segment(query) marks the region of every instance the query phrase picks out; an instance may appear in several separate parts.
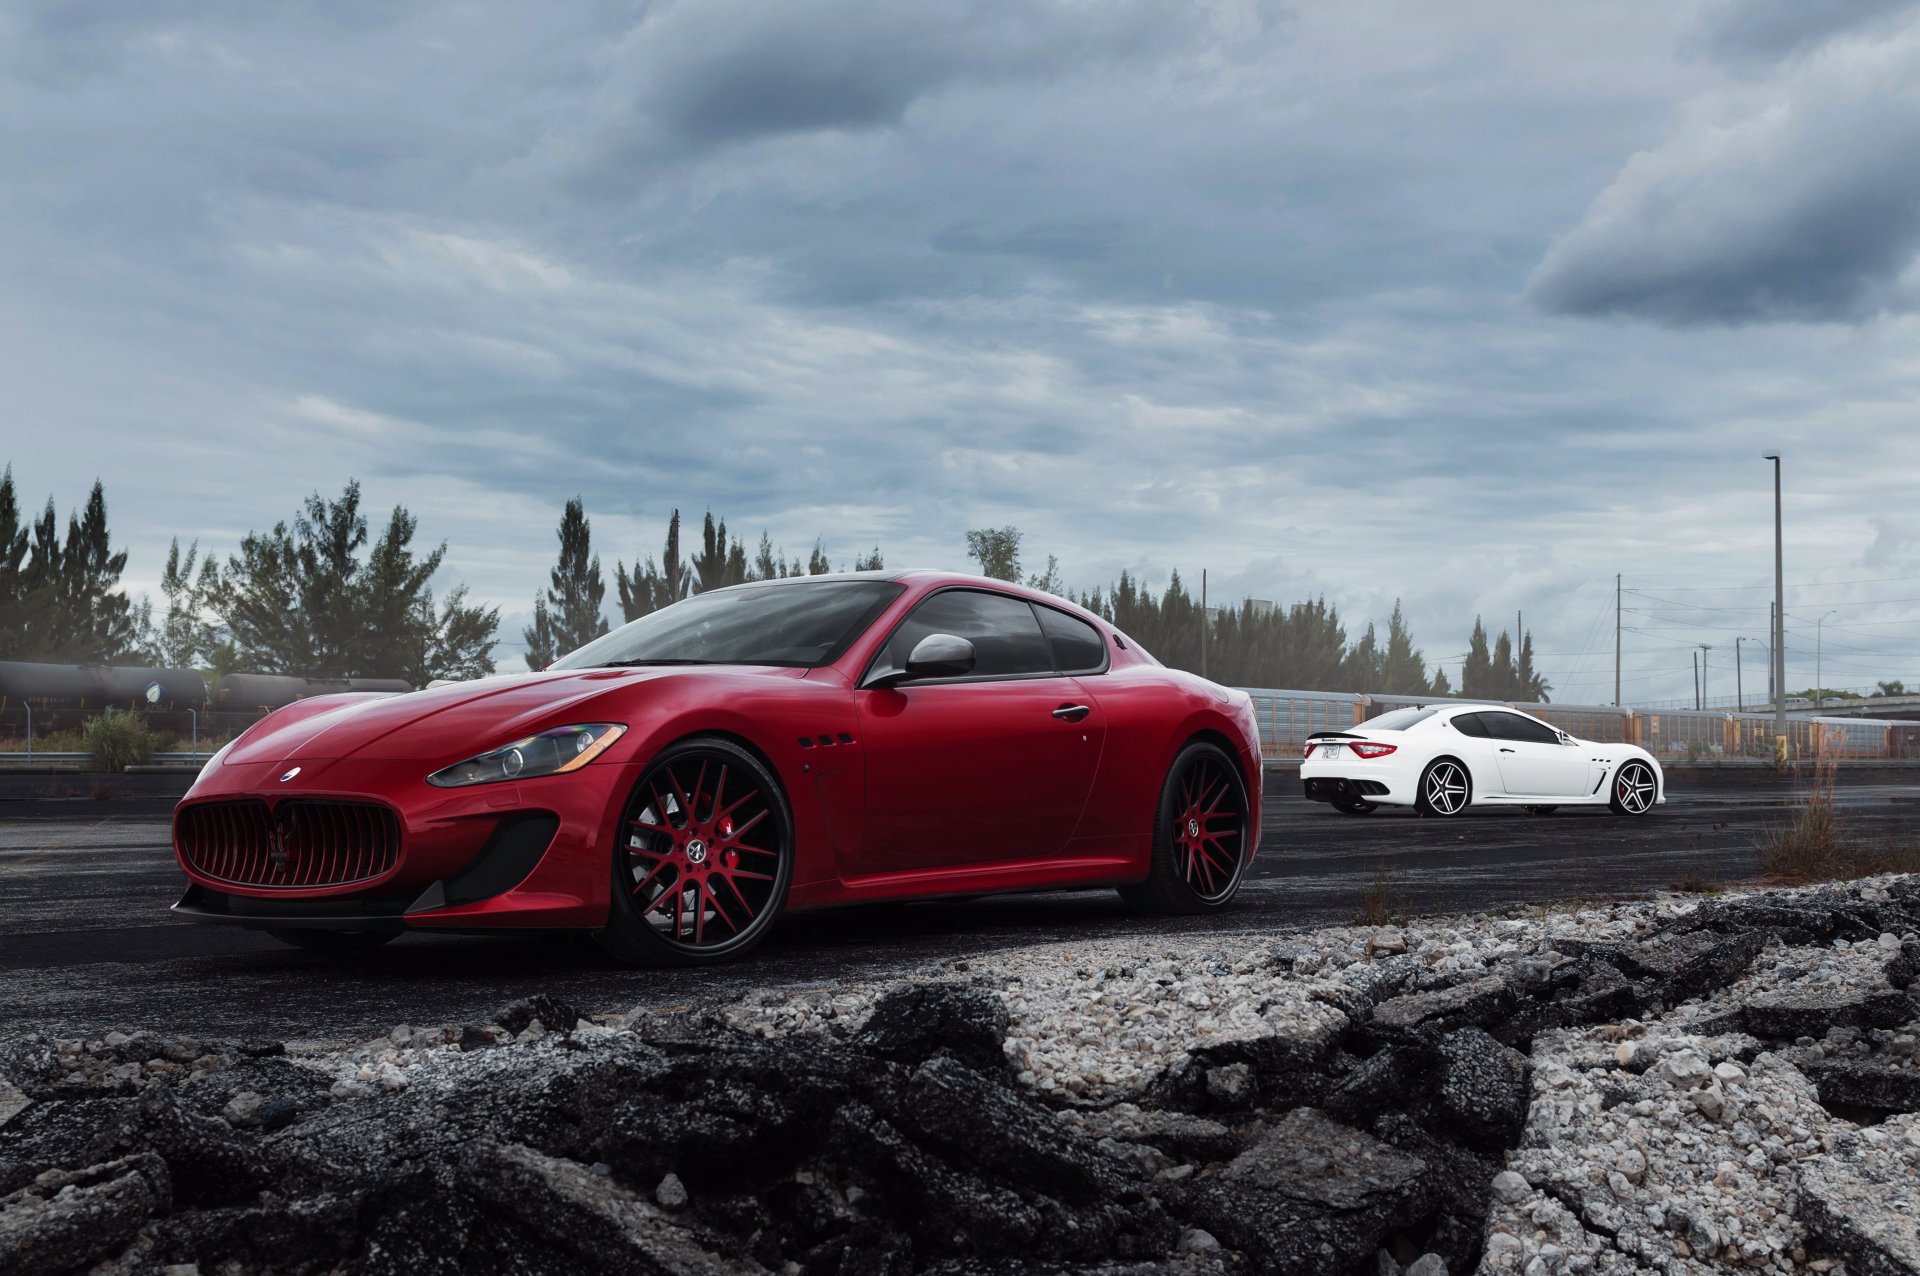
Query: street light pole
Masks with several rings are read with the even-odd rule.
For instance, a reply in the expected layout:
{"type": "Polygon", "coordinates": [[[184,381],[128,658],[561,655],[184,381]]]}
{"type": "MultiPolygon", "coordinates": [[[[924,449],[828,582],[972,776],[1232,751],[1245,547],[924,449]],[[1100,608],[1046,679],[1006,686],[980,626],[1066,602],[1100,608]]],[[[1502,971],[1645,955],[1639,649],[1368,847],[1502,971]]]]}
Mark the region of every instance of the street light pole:
{"type": "Polygon", "coordinates": [[[1736,712],[1744,712],[1742,663],[1741,658],[1741,644],[1744,639],[1740,636],[1736,636],[1736,712]]]}
{"type": "Polygon", "coordinates": [[[1709,644],[1702,643],[1698,645],[1700,649],[1699,686],[1699,703],[1696,708],[1706,709],[1711,707],[1707,686],[1707,672],[1708,654],[1712,648],[1709,644]]]}
{"type": "Polygon", "coordinates": [[[1787,735],[1786,712],[1784,626],[1784,579],[1781,500],[1781,458],[1779,454],[1766,454],[1765,458],[1774,462],[1775,494],[1775,556],[1776,596],[1774,606],[1774,626],[1771,661],[1774,672],[1775,701],[1775,733],[1783,741],[1787,735]]]}
{"type": "Polygon", "coordinates": [[[1816,712],[1824,711],[1824,686],[1822,668],[1822,638],[1821,631],[1825,619],[1836,613],[1835,610],[1830,610],[1816,621],[1816,712]]]}

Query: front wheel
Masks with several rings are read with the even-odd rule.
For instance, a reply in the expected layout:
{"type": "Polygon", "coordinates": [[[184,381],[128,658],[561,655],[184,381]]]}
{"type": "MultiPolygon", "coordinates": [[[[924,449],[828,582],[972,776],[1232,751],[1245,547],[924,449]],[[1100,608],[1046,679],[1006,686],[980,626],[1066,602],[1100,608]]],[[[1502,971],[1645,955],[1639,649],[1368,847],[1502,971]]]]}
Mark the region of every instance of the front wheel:
{"type": "Polygon", "coordinates": [[[1628,815],[1644,815],[1652,809],[1657,795],[1657,783],[1650,767],[1644,762],[1633,760],[1624,764],[1616,775],[1610,796],[1610,805],[1614,813],[1628,815]]]}
{"type": "Polygon", "coordinates": [[[1421,814],[1444,817],[1457,816],[1465,812],[1470,804],[1472,791],[1471,779],[1464,765],[1452,758],[1441,758],[1430,764],[1422,775],[1417,793],[1416,804],[1421,814]]]}
{"type": "Polygon", "coordinates": [[[595,936],[600,946],[617,959],[633,965],[698,965],[743,954],[762,939],[784,903],[794,864],[793,822],[784,794],[772,773],[751,753],[724,738],[695,738],[669,747],[648,767],[627,801],[613,853],[613,893],[607,926],[595,936]]]}
{"type": "Polygon", "coordinates": [[[1120,888],[1123,899],[1137,910],[1152,914],[1198,914],[1225,905],[1238,890],[1252,849],[1248,844],[1251,821],[1247,788],[1230,755],[1207,741],[1193,741],[1181,749],[1167,775],[1156,810],[1149,874],[1145,882],[1120,888]]]}

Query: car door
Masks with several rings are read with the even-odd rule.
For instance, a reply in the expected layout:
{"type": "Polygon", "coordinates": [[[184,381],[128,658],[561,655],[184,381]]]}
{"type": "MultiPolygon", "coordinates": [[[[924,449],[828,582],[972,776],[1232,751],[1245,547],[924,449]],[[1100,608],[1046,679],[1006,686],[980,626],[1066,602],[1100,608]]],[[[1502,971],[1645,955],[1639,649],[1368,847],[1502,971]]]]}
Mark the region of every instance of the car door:
{"type": "Polygon", "coordinates": [[[1504,790],[1509,796],[1571,798],[1584,796],[1591,790],[1589,750],[1564,743],[1558,730],[1515,712],[1487,712],[1476,715],[1486,727],[1492,739],[1504,790]]]}
{"type": "Polygon", "coordinates": [[[863,874],[943,868],[1049,856],[1061,850],[1070,838],[1094,783],[1106,728],[1100,707],[1074,677],[1062,674],[1031,603],[989,590],[957,588],[933,594],[906,617],[884,645],[856,693],[866,760],[866,811],[860,858],[863,874]],[[902,668],[916,643],[934,633],[954,634],[973,643],[976,665],[967,676],[916,681],[883,688],[864,685],[873,675],[902,668]]]}

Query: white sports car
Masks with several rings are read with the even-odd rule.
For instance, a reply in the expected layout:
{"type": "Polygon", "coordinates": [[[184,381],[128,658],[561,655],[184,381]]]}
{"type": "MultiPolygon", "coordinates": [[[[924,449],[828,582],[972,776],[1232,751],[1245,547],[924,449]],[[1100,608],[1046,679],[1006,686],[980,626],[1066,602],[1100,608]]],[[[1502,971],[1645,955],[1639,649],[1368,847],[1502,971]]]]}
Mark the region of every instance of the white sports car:
{"type": "Polygon", "coordinates": [[[1413,806],[1426,815],[1456,816],[1473,806],[1521,806],[1542,814],[1564,805],[1609,805],[1618,814],[1643,815],[1665,800],[1663,775],[1657,760],[1637,745],[1583,741],[1534,717],[1495,705],[1426,705],[1391,711],[1346,731],[1319,731],[1308,738],[1301,770],[1306,798],[1328,802],[1344,814],[1368,814],[1381,805],[1413,806]]]}

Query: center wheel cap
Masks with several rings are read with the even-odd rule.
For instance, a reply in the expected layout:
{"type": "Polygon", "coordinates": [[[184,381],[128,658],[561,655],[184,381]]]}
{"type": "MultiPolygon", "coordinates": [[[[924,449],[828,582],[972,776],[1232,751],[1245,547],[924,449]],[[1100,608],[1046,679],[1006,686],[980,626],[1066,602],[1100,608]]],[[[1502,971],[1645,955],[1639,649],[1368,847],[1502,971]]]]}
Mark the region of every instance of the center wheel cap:
{"type": "Polygon", "coordinates": [[[1197,838],[1200,833],[1200,826],[1197,819],[1190,819],[1187,824],[1187,830],[1189,837],[1197,838]]]}
{"type": "Polygon", "coordinates": [[[686,857],[691,864],[697,865],[703,863],[707,857],[707,846],[701,839],[695,839],[688,842],[686,849],[686,857]]]}

